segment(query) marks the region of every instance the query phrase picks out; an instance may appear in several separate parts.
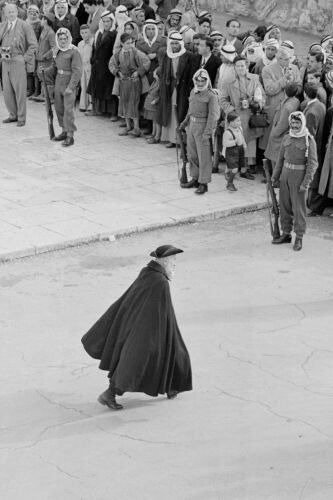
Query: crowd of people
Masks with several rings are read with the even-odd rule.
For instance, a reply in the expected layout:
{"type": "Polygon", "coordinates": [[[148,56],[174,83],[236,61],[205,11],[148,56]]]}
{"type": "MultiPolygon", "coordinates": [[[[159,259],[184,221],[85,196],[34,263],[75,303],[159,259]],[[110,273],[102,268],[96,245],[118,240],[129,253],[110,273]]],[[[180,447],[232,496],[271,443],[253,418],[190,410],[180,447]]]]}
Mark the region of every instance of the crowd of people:
{"type": "Polygon", "coordinates": [[[107,116],[120,127],[119,135],[145,139],[148,147],[165,141],[168,148],[177,147],[179,130],[186,131],[191,180],[181,183],[182,188],[195,188],[195,194],[206,194],[213,173],[219,171],[218,164],[212,162],[212,156],[226,159],[227,191],[236,192],[235,175],[252,181],[259,172],[263,157],[269,160],[275,184],[279,181],[284,191],[281,206],[284,235],[282,243],[289,241],[291,220],[295,219],[299,240],[305,231],[306,201],[310,216],[321,215],[333,196],[332,120],[333,116],[333,36],[328,35],[308,47],[306,57],[297,57],[292,40],[282,40],[280,29],[274,25],[256,27],[253,31],[242,32],[239,19],[229,19],[221,31],[216,28],[212,14],[207,11],[196,12],[190,0],[155,0],[156,10],[149,5],[148,0],[50,0],[20,0],[2,5],[0,32],[3,93],[9,115],[3,123],[17,122],[18,127],[26,123],[26,98],[43,103],[47,92],[54,105],[62,132],[54,138],[66,147],[74,144],[75,120],[75,102],[79,99],[79,110],[87,116],[107,116]],[[295,178],[296,188],[291,188],[283,173],[286,167],[295,178]]]}

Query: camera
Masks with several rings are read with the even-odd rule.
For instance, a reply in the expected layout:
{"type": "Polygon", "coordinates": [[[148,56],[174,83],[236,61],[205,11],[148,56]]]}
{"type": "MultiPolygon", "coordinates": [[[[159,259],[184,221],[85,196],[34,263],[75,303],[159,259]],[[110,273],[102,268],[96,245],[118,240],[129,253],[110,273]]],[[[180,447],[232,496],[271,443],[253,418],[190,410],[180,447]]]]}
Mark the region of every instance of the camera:
{"type": "Polygon", "coordinates": [[[249,107],[249,103],[248,99],[244,99],[242,100],[241,101],[241,109],[248,109],[249,107]]]}
{"type": "Polygon", "coordinates": [[[1,47],[1,58],[6,60],[10,60],[12,56],[11,55],[11,47],[1,47]]]}

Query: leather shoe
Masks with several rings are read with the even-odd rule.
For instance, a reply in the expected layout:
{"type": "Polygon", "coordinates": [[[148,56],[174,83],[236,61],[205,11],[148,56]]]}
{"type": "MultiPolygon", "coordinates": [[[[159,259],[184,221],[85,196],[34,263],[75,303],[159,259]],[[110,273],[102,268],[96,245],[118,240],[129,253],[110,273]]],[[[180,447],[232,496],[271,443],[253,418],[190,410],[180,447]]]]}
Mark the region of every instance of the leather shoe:
{"type": "Polygon", "coordinates": [[[178,393],[178,391],[169,391],[167,394],[167,398],[170,399],[175,399],[177,397],[178,393]]]}
{"type": "Polygon", "coordinates": [[[217,167],[213,167],[212,169],[212,173],[215,174],[215,173],[219,173],[219,168],[217,167]]]}
{"type": "Polygon", "coordinates": [[[294,251],[300,251],[302,248],[302,238],[296,236],[295,241],[293,248],[294,251]]]}
{"type": "Polygon", "coordinates": [[[17,122],[18,120],[17,118],[13,118],[9,117],[5,119],[4,118],[3,123],[10,123],[17,122]]]}
{"type": "Polygon", "coordinates": [[[114,393],[111,392],[110,389],[108,389],[102,393],[98,398],[98,401],[100,404],[108,406],[110,409],[115,410],[119,410],[124,409],[122,405],[117,403],[115,397],[114,393]]]}
{"type": "Polygon", "coordinates": [[[17,127],[20,127],[25,126],[25,121],[17,121],[17,127]]]}
{"type": "Polygon", "coordinates": [[[118,116],[112,116],[110,119],[111,122],[117,122],[118,120],[118,116]]]}
{"type": "Polygon", "coordinates": [[[192,178],[191,181],[190,181],[186,183],[182,183],[181,186],[183,188],[198,188],[199,186],[199,184],[197,179],[192,178]]]}
{"type": "Polygon", "coordinates": [[[208,190],[208,188],[207,184],[199,184],[199,187],[196,189],[195,194],[201,195],[207,192],[208,190]]]}
{"type": "Polygon", "coordinates": [[[57,136],[54,137],[53,140],[54,141],[58,142],[63,141],[67,138],[67,133],[65,132],[63,132],[57,136]]]}
{"type": "Polygon", "coordinates": [[[61,145],[64,147],[68,147],[74,144],[74,138],[72,137],[66,137],[66,138],[62,143],[61,145]]]}
{"type": "Polygon", "coordinates": [[[168,148],[172,148],[176,147],[176,144],[171,142],[170,142],[164,147],[168,148]]]}
{"type": "Polygon", "coordinates": [[[272,240],[272,244],[278,244],[291,243],[292,239],[292,238],[290,234],[282,234],[279,238],[272,240]]]}
{"type": "Polygon", "coordinates": [[[248,172],[243,172],[245,173],[240,173],[240,177],[250,180],[254,180],[254,176],[252,175],[248,172]]]}

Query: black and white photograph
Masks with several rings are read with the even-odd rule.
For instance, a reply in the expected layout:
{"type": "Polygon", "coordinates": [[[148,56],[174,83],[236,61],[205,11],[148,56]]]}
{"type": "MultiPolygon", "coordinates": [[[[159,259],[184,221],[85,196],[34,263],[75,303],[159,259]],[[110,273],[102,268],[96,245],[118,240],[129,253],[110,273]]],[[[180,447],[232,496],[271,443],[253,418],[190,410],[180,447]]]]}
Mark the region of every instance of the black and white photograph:
{"type": "Polygon", "coordinates": [[[333,0],[284,0],[280,2],[257,0],[0,0],[0,500],[333,500],[333,4],[333,0]]]}

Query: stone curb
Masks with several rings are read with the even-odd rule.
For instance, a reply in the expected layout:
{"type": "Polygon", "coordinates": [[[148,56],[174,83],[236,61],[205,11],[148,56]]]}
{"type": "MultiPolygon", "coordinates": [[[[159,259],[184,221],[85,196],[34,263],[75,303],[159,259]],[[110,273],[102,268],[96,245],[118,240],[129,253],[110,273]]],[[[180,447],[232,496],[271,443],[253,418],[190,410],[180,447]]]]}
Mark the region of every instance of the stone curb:
{"type": "Polygon", "coordinates": [[[157,230],[162,228],[208,221],[245,213],[257,211],[267,208],[267,202],[262,202],[226,209],[208,211],[200,214],[177,218],[168,221],[160,222],[144,223],[136,226],[132,226],[125,229],[121,229],[114,232],[105,232],[61,241],[53,244],[37,246],[31,246],[14,251],[0,254],[0,263],[6,262],[21,258],[30,257],[49,252],[75,247],[81,246],[102,241],[114,241],[121,238],[144,232],[157,230]]]}

